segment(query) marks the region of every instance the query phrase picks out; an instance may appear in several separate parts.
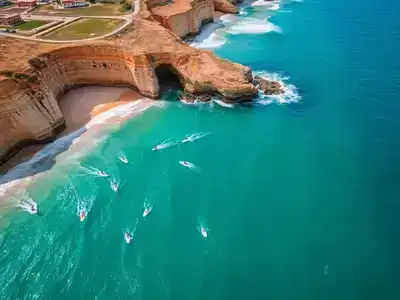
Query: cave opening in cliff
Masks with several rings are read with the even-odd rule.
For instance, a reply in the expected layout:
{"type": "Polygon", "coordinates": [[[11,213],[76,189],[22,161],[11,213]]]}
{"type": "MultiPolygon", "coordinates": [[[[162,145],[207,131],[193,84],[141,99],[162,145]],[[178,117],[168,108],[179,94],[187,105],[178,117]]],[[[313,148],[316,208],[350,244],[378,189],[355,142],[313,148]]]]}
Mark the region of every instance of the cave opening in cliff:
{"type": "Polygon", "coordinates": [[[155,73],[158,79],[159,84],[160,88],[160,92],[163,93],[169,89],[171,88],[176,89],[182,89],[182,84],[181,86],[180,80],[175,69],[171,66],[167,64],[162,64],[155,68],[155,73]]]}

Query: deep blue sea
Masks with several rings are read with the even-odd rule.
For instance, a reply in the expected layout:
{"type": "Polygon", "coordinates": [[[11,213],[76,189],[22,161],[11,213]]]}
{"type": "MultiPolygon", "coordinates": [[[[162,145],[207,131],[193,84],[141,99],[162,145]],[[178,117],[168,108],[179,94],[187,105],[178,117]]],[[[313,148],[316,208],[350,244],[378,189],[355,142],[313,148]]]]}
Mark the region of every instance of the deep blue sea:
{"type": "Polygon", "coordinates": [[[219,56],[251,67],[256,74],[277,79],[285,84],[285,93],[282,97],[254,99],[254,106],[185,105],[177,101],[174,91],[164,95],[163,107],[153,107],[118,125],[105,123],[102,135],[93,134],[82,151],[74,153],[66,151],[58,156],[54,166],[22,189],[7,194],[7,206],[0,214],[0,299],[78,299],[205,300],[238,299],[355,300],[400,299],[400,66],[400,4],[393,0],[377,2],[334,0],[306,0],[266,4],[261,1],[243,3],[240,15],[223,17],[217,24],[205,29],[195,45],[214,51],[219,56]],[[40,215],[32,215],[11,206],[21,200],[31,198],[38,204],[40,215]],[[192,142],[172,144],[195,132],[210,134],[192,142]],[[157,151],[150,149],[165,140],[174,146],[157,151]],[[132,240],[126,244],[123,232],[128,232],[132,240]],[[83,210],[86,214],[82,223],[77,215],[83,210]],[[179,161],[192,162],[190,169],[179,161]],[[125,156],[129,163],[122,162],[118,157],[125,156]],[[102,178],[100,170],[110,175],[102,178]]]}

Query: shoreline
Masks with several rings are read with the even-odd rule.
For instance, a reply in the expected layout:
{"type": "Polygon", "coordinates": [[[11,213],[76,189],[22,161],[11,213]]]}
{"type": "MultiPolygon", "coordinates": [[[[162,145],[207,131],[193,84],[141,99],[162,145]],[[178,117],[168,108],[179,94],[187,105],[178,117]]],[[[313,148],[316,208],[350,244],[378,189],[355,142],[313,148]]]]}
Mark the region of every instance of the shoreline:
{"type": "MultiPolygon", "coordinates": [[[[57,135],[57,137],[52,142],[40,144],[34,144],[23,148],[8,160],[0,166],[0,178],[18,165],[28,161],[37,153],[48,145],[88,124],[93,117],[119,105],[128,103],[143,98],[141,94],[129,88],[97,86],[88,86],[75,89],[70,91],[59,100],[59,105],[65,120],[65,129],[57,135]],[[113,89],[117,90],[119,89],[124,90],[120,95],[116,96],[111,92],[104,92],[113,89]],[[87,98],[91,96],[90,94],[98,94],[97,97],[92,97],[87,104],[87,98]],[[68,98],[75,98],[72,101],[68,98]]],[[[189,42],[188,44],[195,48],[203,48],[199,45],[209,39],[219,28],[211,28],[208,33],[201,31],[193,37],[195,39],[200,37],[199,41],[189,42]],[[205,34],[205,38],[201,39],[202,33],[205,34]]],[[[217,25],[224,20],[224,17],[233,16],[237,16],[234,14],[224,13],[219,11],[215,11],[215,18],[217,21],[209,24],[217,25]]],[[[250,4],[245,1],[234,5],[239,8],[250,4]]],[[[278,1],[265,1],[268,6],[278,1]]],[[[216,48],[214,46],[209,48],[216,48]]]]}
{"type": "Polygon", "coordinates": [[[0,166],[0,180],[10,171],[20,165],[30,160],[40,151],[50,144],[56,142],[60,139],[86,126],[97,116],[120,105],[131,103],[145,98],[138,92],[127,87],[115,87],[93,86],[88,86],[75,89],[70,91],[59,100],[59,105],[65,120],[65,129],[58,135],[54,141],[47,143],[30,145],[21,149],[12,157],[0,166]]]}

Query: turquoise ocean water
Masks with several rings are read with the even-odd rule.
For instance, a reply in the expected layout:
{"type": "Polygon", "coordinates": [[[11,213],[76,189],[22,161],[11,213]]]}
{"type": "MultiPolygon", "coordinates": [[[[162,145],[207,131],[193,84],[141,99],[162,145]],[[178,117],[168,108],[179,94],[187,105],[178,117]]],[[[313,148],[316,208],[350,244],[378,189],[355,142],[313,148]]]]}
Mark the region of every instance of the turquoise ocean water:
{"type": "Polygon", "coordinates": [[[196,46],[211,47],[220,56],[248,65],[258,74],[283,80],[287,91],[283,97],[256,99],[252,107],[190,106],[177,102],[175,92],[166,93],[164,106],[149,109],[139,116],[126,121],[119,128],[107,125],[107,134],[84,154],[59,156],[54,167],[24,190],[16,191],[12,199],[30,196],[38,203],[41,215],[33,216],[17,209],[3,209],[0,215],[0,299],[186,299],[353,299],[400,299],[400,238],[399,234],[400,192],[399,93],[400,87],[400,31],[399,4],[393,0],[385,2],[306,0],[302,2],[281,2],[279,7],[245,3],[239,16],[227,17],[203,34],[196,46]],[[178,140],[193,132],[213,133],[199,140],[155,152],[150,149],[166,139],[178,140]],[[111,175],[107,178],[93,176],[87,168],[103,170],[111,175]],[[193,171],[178,163],[183,159],[198,167],[193,171]],[[80,223],[77,213],[80,208],[87,211],[87,218],[80,223]],[[131,232],[133,239],[128,245],[124,240],[124,231],[131,232]],[[117,158],[121,150],[130,162],[126,165],[117,158]],[[117,193],[110,188],[110,180],[118,185],[117,193]],[[144,207],[152,207],[151,212],[143,218],[144,207]],[[202,225],[208,233],[206,238],[200,233],[202,225]]]}

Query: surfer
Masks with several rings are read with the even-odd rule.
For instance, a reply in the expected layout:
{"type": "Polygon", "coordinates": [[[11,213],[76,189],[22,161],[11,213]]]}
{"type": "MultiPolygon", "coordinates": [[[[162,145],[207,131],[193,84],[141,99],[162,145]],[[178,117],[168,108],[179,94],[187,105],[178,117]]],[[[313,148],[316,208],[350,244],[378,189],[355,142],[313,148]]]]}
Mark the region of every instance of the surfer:
{"type": "Polygon", "coordinates": [[[125,232],[124,234],[124,238],[127,244],[129,244],[132,238],[130,233],[129,232],[125,232]]]}
{"type": "Polygon", "coordinates": [[[152,208],[150,207],[146,207],[143,213],[143,217],[145,217],[151,212],[152,208]]]}
{"type": "Polygon", "coordinates": [[[185,161],[179,161],[180,164],[186,167],[189,167],[190,169],[191,164],[189,162],[185,161]]]}
{"type": "Polygon", "coordinates": [[[161,144],[159,145],[158,145],[152,148],[152,151],[156,151],[162,149],[162,144],[161,144]]]}
{"type": "Polygon", "coordinates": [[[118,186],[115,182],[111,181],[110,180],[110,185],[112,190],[115,192],[118,190],[118,186]]]}
{"type": "Polygon", "coordinates": [[[79,214],[80,221],[83,222],[85,220],[86,216],[86,212],[83,210],[81,210],[79,214]]]}
{"type": "Polygon", "coordinates": [[[120,154],[118,157],[120,161],[126,164],[128,163],[128,160],[124,154],[120,154]]]}
{"type": "Polygon", "coordinates": [[[36,207],[34,206],[36,205],[30,205],[30,210],[32,214],[36,214],[38,211],[36,207]]]}
{"type": "Polygon", "coordinates": [[[200,229],[200,230],[203,237],[207,238],[208,234],[206,230],[202,225],[200,229]]]}
{"type": "Polygon", "coordinates": [[[98,170],[98,175],[102,177],[108,177],[109,175],[105,172],[100,170],[99,172],[98,170]]]}
{"type": "Polygon", "coordinates": [[[203,132],[198,132],[186,136],[181,142],[182,143],[192,142],[207,136],[211,133],[203,132]]]}
{"type": "Polygon", "coordinates": [[[186,161],[179,161],[179,162],[181,165],[186,167],[193,171],[196,171],[197,169],[197,168],[193,163],[186,161]]]}
{"type": "Polygon", "coordinates": [[[192,138],[193,134],[191,135],[189,135],[184,138],[181,142],[184,143],[192,141],[192,138]]]}
{"type": "Polygon", "coordinates": [[[157,145],[152,148],[152,151],[155,151],[164,149],[168,148],[177,144],[177,142],[170,142],[171,138],[167,140],[166,140],[161,143],[157,145]]]}

